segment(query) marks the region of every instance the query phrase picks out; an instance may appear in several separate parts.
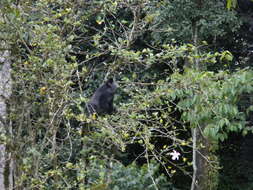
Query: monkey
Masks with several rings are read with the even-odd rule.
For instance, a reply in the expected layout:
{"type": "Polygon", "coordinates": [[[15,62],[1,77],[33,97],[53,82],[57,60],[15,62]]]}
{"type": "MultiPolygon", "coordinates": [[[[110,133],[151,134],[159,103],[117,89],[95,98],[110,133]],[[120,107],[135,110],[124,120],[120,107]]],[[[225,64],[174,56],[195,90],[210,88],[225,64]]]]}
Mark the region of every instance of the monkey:
{"type": "Polygon", "coordinates": [[[111,78],[110,78],[102,85],[97,89],[93,95],[90,100],[87,104],[88,113],[91,114],[97,113],[98,114],[112,114],[115,110],[114,106],[113,108],[113,103],[114,95],[118,86],[116,82],[111,78]]]}

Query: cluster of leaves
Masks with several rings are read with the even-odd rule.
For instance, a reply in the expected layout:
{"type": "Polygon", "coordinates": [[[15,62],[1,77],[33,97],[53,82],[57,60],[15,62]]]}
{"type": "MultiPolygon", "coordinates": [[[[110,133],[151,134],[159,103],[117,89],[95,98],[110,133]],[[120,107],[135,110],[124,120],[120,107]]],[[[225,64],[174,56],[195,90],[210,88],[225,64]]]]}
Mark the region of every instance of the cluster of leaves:
{"type": "Polygon", "coordinates": [[[225,36],[232,31],[230,30],[237,31],[241,24],[241,20],[237,17],[237,13],[233,10],[228,11],[224,11],[226,4],[222,1],[204,1],[198,0],[194,1],[190,0],[177,0],[173,1],[162,1],[158,7],[152,11],[155,16],[153,22],[155,22],[156,31],[159,29],[160,32],[152,32],[152,35],[156,43],[167,41],[172,38],[182,42],[191,42],[193,33],[193,26],[194,22],[197,22],[197,27],[200,28],[199,33],[199,40],[205,40],[210,41],[214,40],[218,37],[225,36]],[[177,11],[182,10],[184,11],[177,11]]]}
{"type": "Polygon", "coordinates": [[[249,128],[245,128],[247,115],[252,110],[252,106],[250,106],[245,110],[239,110],[238,105],[240,98],[243,93],[252,93],[253,89],[252,76],[252,71],[248,71],[242,70],[232,74],[225,72],[214,73],[212,72],[195,72],[189,69],[183,76],[175,72],[171,77],[170,84],[172,88],[170,94],[173,99],[180,97],[181,101],[177,105],[179,110],[183,110],[182,120],[190,123],[191,127],[203,127],[200,125],[205,125],[203,133],[217,141],[226,139],[229,132],[237,132],[242,130],[245,135],[249,128]]]}
{"type": "Polygon", "coordinates": [[[156,172],[158,172],[158,165],[152,162],[147,165],[144,165],[141,167],[136,166],[138,165],[132,164],[126,167],[119,163],[115,163],[111,162],[107,163],[109,167],[105,167],[105,162],[101,161],[94,160],[91,164],[91,168],[88,172],[88,176],[93,176],[89,178],[92,180],[87,183],[91,185],[91,189],[111,189],[115,190],[122,189],[130,190],[134,189],[138,190],[139,189],[146,189],[150,190],[157,189],[174,189],[170,183],[168,183],[164,175],[160,175],[156,172]]]}

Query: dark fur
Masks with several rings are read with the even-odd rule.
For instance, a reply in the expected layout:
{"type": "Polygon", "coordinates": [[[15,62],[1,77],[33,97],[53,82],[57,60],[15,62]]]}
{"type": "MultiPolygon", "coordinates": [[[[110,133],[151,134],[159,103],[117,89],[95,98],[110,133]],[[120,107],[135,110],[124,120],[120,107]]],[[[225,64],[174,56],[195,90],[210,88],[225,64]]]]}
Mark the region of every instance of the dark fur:
{"type": "Polygon", "coordinates": [[[113,110],[114,112],[113,101],[115,92],[117,88],[117,84],[112,80],[114,79],[109,79],[101,86],[96,90],[91,99],[87,104],[87,107],[89,114],[97,113],[98,114],[112,114],[113,110]]]}

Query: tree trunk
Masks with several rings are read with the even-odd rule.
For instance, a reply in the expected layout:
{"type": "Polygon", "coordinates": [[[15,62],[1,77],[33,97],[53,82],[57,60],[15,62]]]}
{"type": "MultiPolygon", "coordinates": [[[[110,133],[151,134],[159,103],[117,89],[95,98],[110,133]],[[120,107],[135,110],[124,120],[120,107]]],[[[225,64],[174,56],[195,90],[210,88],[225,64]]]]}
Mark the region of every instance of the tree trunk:
{"type": "MultiPolygon", "coordinates": [[[[6,50],[7,51],[4,51],[0,52],[0,132],[1,138],[4,138],[7,134],[11,134],[11,128],[8,124],[7,119],[7,101],[9,98],[11,94],[11,75],[10,56],[10,52],[6,50]]],[[[8,153],[6,148],[6,144],[1,141],[0,142],[0,188],[1,190],[14,189],[13,186],[14,182],[13,181],[13,160],[11,157],[11,153],[8,153]]]]}
{"type": "MultiPolygon", "coordinates": [[[[192,129],[193,148],[192,152],[193,152],[192,160],[193,164],[193,175],[192,179],[191,190],[208,190],[209,186],[209,170],[208,155],[210,154],[209,149],[210,143],[208,139],[204,137],[201,133],[204,129],[206,124],[202,124],[202,126],[196,127],[192,129]]],[[[199,31],[198,22],[200,18],[201,17],[193,19],[192,22],[192,41],[194,45],[196,48],[196,55],[198,55],[198,43],[199,39],[198,35],[199,31]]],[[[195,59],[194,64],[192,68],[195,68],[196,70],[200,70],[202,69],[198,59],[199,58],[195,59]]],[[[201,9],[203,4],[202,0],[195,0],[195,2],[198,8],[201,9]]]]}
{"type": "Polygon", "coordinates": [[[209,173],[210,166],[208,162],[209,149],[210,145],[209,140],[204,137],[201,133],[200,129],[196,127],[197,128],[192,129],[193,147],[193,176],[192,181],[191,190],[206,190],[210,189],[209,173]]]}

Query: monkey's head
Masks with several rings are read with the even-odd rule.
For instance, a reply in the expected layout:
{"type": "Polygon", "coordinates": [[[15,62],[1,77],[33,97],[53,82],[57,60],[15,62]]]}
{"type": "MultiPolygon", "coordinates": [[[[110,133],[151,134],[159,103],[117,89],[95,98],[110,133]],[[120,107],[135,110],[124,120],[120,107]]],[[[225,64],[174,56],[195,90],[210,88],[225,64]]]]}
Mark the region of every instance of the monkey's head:
{"type": "Polygon", "coordinates": [[[114,94],[118,86],[118,85],[114,80],[113,78],[109,78],[105,83],[108,88],[109,86],[110,91],[114,94]]]}

